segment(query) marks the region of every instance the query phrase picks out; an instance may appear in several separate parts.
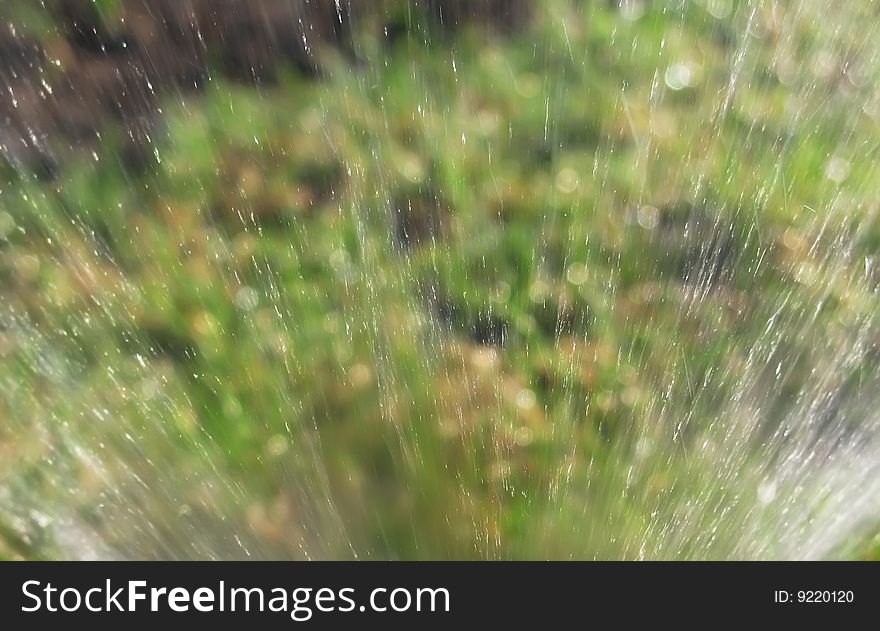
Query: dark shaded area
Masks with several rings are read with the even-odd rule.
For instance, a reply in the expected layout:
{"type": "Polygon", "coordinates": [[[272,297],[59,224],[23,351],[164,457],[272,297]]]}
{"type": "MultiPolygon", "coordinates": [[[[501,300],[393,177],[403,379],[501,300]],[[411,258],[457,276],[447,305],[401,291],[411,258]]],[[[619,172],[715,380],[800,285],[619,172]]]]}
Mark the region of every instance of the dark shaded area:
{"type": "Polygon", "coordinates": [[[505,343],[509,335],[510,326],[508,322],[495,314],[485,313],[477,317],[471,326],[471,338],[478,344],[486,346],[500,346],[505,343]]]}
{"type": "Polygon", "coordinates": [[[22,75],[30,75],[38,70],[44,60],[43,52],[36,41],[17,34],[10,24],[0,25],[0,62],[1,60],[0,71],[2,78],[6,81],[17,79],[22,75]]]}
{"type": "Polygon", "coordinates": [[[437,193],[422,193],[411,195],[402,195],[393,202],[392,212],[393,234],[395,246],[402,251],[406,251],[428,242],[445,237],[448,232],[448,218],[450,211],[447,203],[437,193]]]}
{"type": "Polygon", "coordinates": [[[39,72],[45,61],[45,54],[37,41],[19,34],[9,25],[0,25],[0,77],[6,88],[0,95],[0,153],[15,167],[32,172],[42,179],[50,179],[57,174],[58,164],[50,152],[46,138],[38,129],[33,129],[20,114],[22,110],[36,106],[41,100],[39,85],[39,72]]]}
{"type": "Polygon", "coordinates": [[[164,355],[180,363],[185,363],[194,359],[197,353],[195,341],[177,332],[166,324],[156,321],[146,321],[141,323],[141,330],[150,351],[158,355],[164,355]]]}
{"type": "Polygon", "coordinates": [[[464,24],[480,23],[496,31],[508,32],[525,24],[531,0],[423,0],[412,3],[389,0],[370,2],[323,0],[119,0],[119,16],[104,16],[90,0],[48,0],[46,5],[58,31],[39,43],[5,28],[0,29],[0,75],[8,89],[0,96],[0,152],[14,165],[49,179],[57,176],[59,149],[69,150],[96,146],[108,121],[116,121],[122,130],[121,162],[132,171],[144,170],[153,163],[151,147],[160,115],[160,100],[165,93],[200,90],[212,72],[246,83],[255,85],[274,82],[283,66],[311,76],[320,76],[322,52],[330,47],[351,52],[352,26],[366,21],[367,15],[379,13],[378,25],[388,20],[396,33],[426,20],[399,20],[399,15],[421,14],[447,31],[464,24]],[[42,46],[51,47],[53,59],[48,64],[42,46]]]}
{"type": "Polygon", "coordinates": [[[738,253],[742,252],[744,247],[737,237],[734,226],[724,213],[712,213],[710,209],[696,206],[683,202],[659,208],[659,221],[653,236],[655,254],[661,267],[684,282],[705,285],[712,287],[730,282],[734,276],[738,253]]]}
{"type": "Polygon", "coordinates": [[[464,24],[473,23],[481,24],[500,32],[508,32],[522,28],[526,25],[531,17],[532,5],[531,0],[427,0],[426,4],[430,16],[439,24],[445,28],[454,28],[464,24]]]}
{"type": "Polygon", "coordinates": [[[537,304],[531,311],[539,330],[545,335],[551,338],[567,335],[577,334],[583,337],[589,336],[592,328],[593,317],[591,312],[585,305],[567,300],[560,296],[553,296],[545,299],[537,304]]]}
{"type": "Polygon", "coordinates": [[[124,52],[129,45],[125,37],[110,32],[108,25],[104,23],[96,5],[88,0],[60,0],[48,6],[55,12],[68,40],[72,45],[86,53],[97,54],[114,54],[124,52]]]}
{"type": "Polygon", "coordinates": [[[469,310],[460,306],[450,298],[437,296],[429,293],[427,301],[431,312],[440,325],[448,329],[457,331],[475,343],[484,346],[503,346],[510,337],[510,323],[500,315],[487,311],[473,313],[469,310]]]}

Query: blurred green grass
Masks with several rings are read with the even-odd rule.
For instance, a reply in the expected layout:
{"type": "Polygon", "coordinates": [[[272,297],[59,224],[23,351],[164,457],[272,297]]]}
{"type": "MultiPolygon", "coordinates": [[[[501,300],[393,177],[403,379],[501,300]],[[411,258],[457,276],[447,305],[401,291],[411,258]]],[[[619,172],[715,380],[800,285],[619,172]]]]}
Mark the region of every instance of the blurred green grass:
{"type": "MultiPolygon", "coordinates": [[[[121,166],[111,136],[95,155],[69,159],[57,188],[8,169],[3,182],[1,286],[10,306],[27,316],[35,331],[27,344],[4,338],[0,416],[10,420],[0,431],[1,476],[14,475],[9,507],[34,488],[45,488],[47,513],[65,507],[82,513],[112,548],[152,556],[193,554],[187,547],[144,548],[105,512],[125,501],[144,502],[145,515],[167,515],[164,503],[150,513],[149,471],[170,466],[181,479],[171,498],[189,498],[195,512],[216,510],[272,554],[412,558],[633,557],[650,509],[644,498],[620,494],[634,426],[650,417],[650,404],[671,395],[696,419],[709,418],[733,387],[727,380],[758,340],[781,292],[808,309],[821,297],[829,334],[878,305],[823,275],[822,254],[810,249],[820,205],[830,227],[855,225],[854,258],[876,255],[877,115],[852,118],[853,104],[869,99],[856,85],[841,91],[837,74],[815,75],[808,64],[819,53],[847,50],[844,33],[823,33],[815,15],[786,4],[786,37],[772,31],[780,18],[762,7],[751,18],[735,3],[687,3],[677,14],[650,3],[637,21],[601,1],[583,5],[547,0],[528,34],[499,39],[468,29],[451,40],[407,37],[387,51],[380,39],[362,35],[360,67],[338,58],[319,82],[289,73],[276,86],[254,89],[215,78],[200,96],[166,101],[166,129],[150,169],[136,176],[121,166]],[[100,476],[115,480],[131,465],[145,480],[104,499],[100,476]],[[556,492],[570,475],[590,476],[594,491],[561,499],[556,492]],[[843,184],[826,176],[835,155],[848,166],[843,184]],[[63,380],[40,373],[40,355],[60,364],[63,380]],[[794,269],[815,270],[816,283],[793,284],[794,269]],[[99,445],[97,467],[71,447],[99,445]],[[233,490],[205,489],[208,469],[233,490]],[[59,479],[75,480],[76,493],[58,493],[59,479]],[[726,104],[732,64],[741,78],[726,104]],[[584,522],[582,504],[607,518],[584,522]],[[69,448],[66,464],[45,464],[69,448]],[[347,530],[329,533],[337,513],[347,530]],[[104,410],[106,424],[82,411],[104,410]]],[[[0,556],[38,558],[62,554],[32,515],[12,509],[0,517],[0,556]]],[[[646,492],[667,493],[681,466],[672,461],[647,473],[646,492]]],[[[815,339],[783,340],[791,358],[807,352],[815,339]]],[[[173,541],[175,516],[153,526],[173,541]]],[[[854,556],[877,556],[876,547],[856,542],[854,556]]]]}

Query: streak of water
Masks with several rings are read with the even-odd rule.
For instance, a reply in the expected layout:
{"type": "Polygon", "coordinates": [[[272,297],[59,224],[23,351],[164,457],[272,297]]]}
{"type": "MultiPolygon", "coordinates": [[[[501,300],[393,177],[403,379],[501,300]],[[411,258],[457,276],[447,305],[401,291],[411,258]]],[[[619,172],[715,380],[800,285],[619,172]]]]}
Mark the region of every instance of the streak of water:
{"type": "Polygon", "coordinates": [[[850,2],[829,13],[827,2],[493,0],[359,3],[345,0],[9,1],[0,11],[0,149],[0,558],[815,558],[874,555],[868,542],[880,526],[879,275],[880,42],[875,9],[850,2]]]}

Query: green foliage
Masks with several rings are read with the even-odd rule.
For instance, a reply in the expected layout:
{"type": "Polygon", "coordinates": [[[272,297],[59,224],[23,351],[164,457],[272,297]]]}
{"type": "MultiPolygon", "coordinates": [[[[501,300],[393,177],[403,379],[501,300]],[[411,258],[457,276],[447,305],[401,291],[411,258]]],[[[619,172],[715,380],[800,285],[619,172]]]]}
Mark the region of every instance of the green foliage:
{"type": "MultiPolygon", "coordinates": [[[[83,493],[47,500],[47,512],[63,505],[80,514],[112,549],[149,555],[205,556],[180,539],[219,512],[232,532],[247,533],[265,554],[411,558],[636,557],[654,506],[687,492],[674,483],[693,471],[672,456],[634,485],[623,467],[647,435],[671,454],[700,442],[760,338],[795,265],[823,270],[806,244],[817,225],[810,209],[833,195],[826,173],[830,154],[853,156],[844,188],[850,202],[827,210],[858,225],[878,187],[871,182],[878,149],[876,121],[850,119],[851,103],[815,111],[809,125],[795,125],[786,109],[794,89],[782,83],[776,57],[787,52],[769,36],[745,44],[744,15],[715,20],[699,2],[675,16],[650,3],[640,20],[624,19],[607,4],[551,1],[526,35],[504,39],[468,32],[441,46],[404,38],[390,52],[363,34],[363,69],[338,60],[319,82],[288,75],[276,87],[254,90],[215,79],[203,95],[165,104],[167,139],[157,143],[156,168],[135,176],[120,166],[111,140],[90,160],[71,160],[57,189],[12,174],[3,185],[3,205],[17,229],[3,230],[2,288],[50,356],[74,379],[41,377],[29,346],[18,345],[0,370],[5,385],[0,410],[16,410],[16,421],[0,442],[19,452],[12,476],[37,476],[43,467],[80,479],[83,493]],[[138,538],[119,523],[128,505],[139,505],[170,531],[138,538]],[[648,427],[669,397],[688,420],[685,436],[648,427]],[[747,73],[721,115],[732,62],[743,51],[747,73]],[[123,480],[132,471],[143,480],[109,492],[94,479],[123,480]],[[664,72],[691,73],[688,86],[663,87],[664,72]],[[145,489],[171,481],[167,468],[181,484],[163,496],[145,489]],[[57,445],[68,445],[67,465],[48,464],[57,445]],[[167,516],[178,501],[187,511],[167,516]]],[[[873,297],[857,296],[831,279],[823,318],[832,328],[877,308],[873,297]]],[[[52,543],[28,547],[20,536],[40,527],[0,528],[0,555],[52,556],[52,543]]],[[[779,343],[794,357],[818,342],[795,329],[779,343]]],[[[680,555],[724,556],[732,542],[720,540],[703,550],[680,548],[680,555]]],[[[792,311],[816,302],[809,284],[791,290],[792,311]]],[[[800,39],[828,37],[792,14],[800,39]]],[[[857,246],[875,256],[876,226],[857,246]]],[[[118,2],[99,2],[102,15],[116,15],[118,2]]],[[[221,556],[240,553],[218,540],[221,556]]],[[[52,494],[50,479],[32,483],[52,494]]]]}

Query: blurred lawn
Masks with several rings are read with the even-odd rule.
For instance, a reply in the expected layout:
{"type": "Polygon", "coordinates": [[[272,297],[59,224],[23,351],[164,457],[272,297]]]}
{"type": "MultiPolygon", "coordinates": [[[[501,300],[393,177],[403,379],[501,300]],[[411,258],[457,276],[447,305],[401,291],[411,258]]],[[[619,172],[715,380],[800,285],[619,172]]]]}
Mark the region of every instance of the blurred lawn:
{"type": "MultiPolygon", "coordinates": [[[[47,517],[54,517],[127,556],[242,556],[410,558],[639,557],[654,495],[683,493],[681,459],[655,457],[630,493],[634,443],[664,400],[675,401],[691,424],[688,443],[724,401],[783,296],[793,314],[819,308],[822,334],[831,337],[877,309],[873,295],[856,292],[824,265],[828,252],[810,246],[822,227],[852,247],[851,260],[877,256],[877,64],[864,67],[860,84],[836,67],[854,49],[845,29],[824,28],[821,10],[784,2],[751,7],[716,1],[645,5],[639,17],[601,2],[545,1],[529,33],[502,38],[469,29],[448,40],[420,28],[390,48],[367,27],[359,40],[360,65],[333,58],[324,79],[310,80],[293,73],[257,90],[214,77],[202,95],[164,103],[166,130],[155,144],[155,161],[143,174],[130,174],[119,162],[111,128],[100,151],[68,157],[57,187],[8,168],[3,173],[0,215],[0,288],[3,294],[0,379],[0,557],[46,558],[71,553],[47,517]]],[[[794,366],[774,401],[782,417],[804,380],[799,363],[817,343],[794,327],[778,352],[794,366]]],[[[680,549],[683,556],[725,556],[734,528],[704,549],[680,549]]],[[[875,19],[870,10],[848,5],[832,22],[837,26],[875,19]]],[[[846,554],[877,557],[877,546],[853,541],[846,554]]],[[[677,436],[660,436],[659,450],[677,451],[677,436]]]]}

